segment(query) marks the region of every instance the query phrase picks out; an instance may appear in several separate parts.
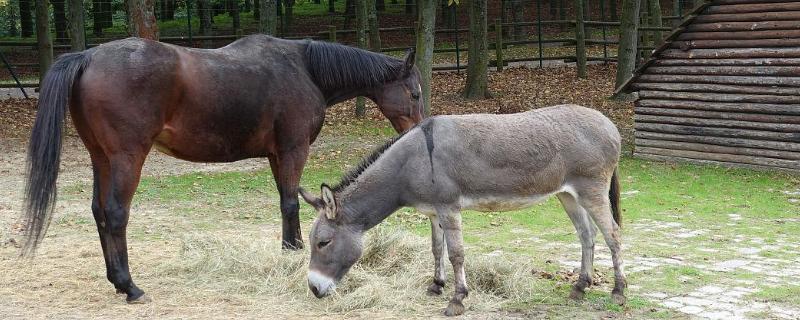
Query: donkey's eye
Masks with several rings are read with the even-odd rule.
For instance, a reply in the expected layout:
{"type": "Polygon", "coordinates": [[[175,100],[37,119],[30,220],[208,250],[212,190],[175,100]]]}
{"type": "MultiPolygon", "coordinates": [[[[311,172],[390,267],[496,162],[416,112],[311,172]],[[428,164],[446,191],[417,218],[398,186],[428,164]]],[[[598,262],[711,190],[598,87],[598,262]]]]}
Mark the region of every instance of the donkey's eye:
{"type": "Polygon", "coordinates": [[[328,241],[320,241],[317,246],[321,249],[322,248],[326,246],[330,243],[330,240],[326,240],[328,241]]]}

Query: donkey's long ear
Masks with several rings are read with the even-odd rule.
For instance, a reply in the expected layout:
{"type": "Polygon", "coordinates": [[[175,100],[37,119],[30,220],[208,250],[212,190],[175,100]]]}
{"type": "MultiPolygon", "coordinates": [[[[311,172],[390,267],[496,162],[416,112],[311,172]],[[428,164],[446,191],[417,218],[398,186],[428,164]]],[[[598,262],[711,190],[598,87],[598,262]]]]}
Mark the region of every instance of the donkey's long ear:
{"type": "Polygon", "coordinates": [[[337,212],[337,206],[335,197],[333,192],[328,185],[322,184],[321,188],[322,200],[324,206],[323,211],[328,219],[333,220],[336,218],[337,212]]]}
{"type": "Polygon", "coordinates": [[[408,50],[407,49],[406,55],[404,59],[404,70],[405,74],[409,74],[412,70],[415,62],[415,55],[416,51],[414,47],[413,47],[408,50]]]}
{"type": "Polygon", "coordinates": [[[302,197],[307,203],[311,205],[318,211],[323,210],[324,206],[325,207],[324,203],[322,199],[318,198],[301,187],[300,189],[299,187],[299,192],[302,197]]]}

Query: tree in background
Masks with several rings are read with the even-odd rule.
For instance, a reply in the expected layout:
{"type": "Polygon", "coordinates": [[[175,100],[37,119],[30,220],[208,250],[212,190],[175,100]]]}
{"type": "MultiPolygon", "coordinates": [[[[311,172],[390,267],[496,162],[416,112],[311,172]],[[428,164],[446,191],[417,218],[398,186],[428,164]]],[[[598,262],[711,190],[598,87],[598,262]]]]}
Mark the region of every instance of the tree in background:
{"type": "MultiPolygon", "coordinates": [[[[367,38],[366,34],[368,26],[367,7],[368,0],[354,0],[356,7],[355,9],[356,13],[356,24],[357,22],[356,30],[357,46],[360,48],[367,48],[367,38]]],[[[365,116],[365,102],[364,97],[356,97],[356,104],[355,113],[357,117],[361,117],[365,116]]]]}
{"type": "MultiPolygon", "coordinates": [[[[434,31],[436,23],[436,14],[437,0],[419,0],[418,31],[417,29],[415,64],[418,68],[420,72],[420,80],[424,105],[424,116],[430,115],[431,99],[432,61],[435,35],[434,31]]],[[[457,1],[450,0],[450,5],[456,5],[457,1]]]]}
{"type": "Polygon", "coordinates": [[[38,51],[40,72],[39,75],[40,84],[53,61],[53,46],[50,36],[49,23],[48,0],[36,0],[36,5],[35,9],[36,19],[37,49],[38,51]]]}
{"type": "Polygon", "coordinates": [[[56,42],[64,43],[68,39],[67,30],[67,24],[66,13],[65,0],[50,0],[53,7],[53,15],[54,23],[56,34],[55,38],[56,42]]]}
{"type": "Polygon", "coordinates": [[[632,75],[635,68],[637,53],[638,29],[639,19],[638,15],[641,7],[641,0],[623,0],[621,20],[618,55],[618,64],[616,76],[615,87],[618,88],[626,82],[632,75]]]}
{"type": "Polygon", "coordinates": [[[260,9],[261,13],[259,21],[259,31],[264,34],[275,35],[277,30],[277,1],[281,0],[260,0],[260,9]]]}
{"type": "Polygon", "coordinates": [[[75,52],[85,50],[86,48],[85,32],[84,9],[84,4],[83,0],[69,0],[69,11],[70,39],[71,51],[75,52]]]}
{"type": "Polygon", "coordinates": [[[12,36],[17,36],[18,34],[17,23],[17,19],[16,14],[18,12],[14,1],[9,1],[5,8],[7,18],[8,26],[8,34],[12,36]]]}
{"type": "Polygon", "coordinates": [[[160,17],[158,17],[162,20],[174,20],[175,11],[176,7],[176,0],[161,0],[159,7],[160,7],[160,17]]]}
{"type": "Polygon", "coordinates": [[[488,87],[488,61],[487,16],[487,0],[473,0],[469,2],[469,30],[470,40],[468,46],[468,55],[467,78],[465,89],[463,93],[464,97],[470,99],[483,99],[491,96],[488,87]]]}
{"type": "Polygon", "coordinates": [[[128,25],[128,32],[133,36],[154,40],[158,40],[158,27],[155,15],[155,11],[154,0],[127,0],[127,6],[130,17],[130,22],[128,25]]]}
{"type": "Polygon", "coordinates": [[[19,10],[21,33],[21,37],[29,37],[33,36],[33,24],[31,12],[31,5],[33,0],[19,0],[19,10]]]}
{"type": "Polygon", "coordinates": [[[226,0],[228,12],[232,20],[233,29],[235,34],[239,34],[241,31],[241,27],[240,12],[239,7],[238,0],[226,0]]]}
{"type": "Polygon", "coordinates": [[[365,3],[367,13],[367,17],[369,32],[368,36],[369,40],[369,47],[371,51],[379,52],[381,48],[381,43],[378,18],[376,4],[376,0],[366,0],[365,3]]]}
{"type": "Polygon", "coordinates": [[[283,21],[282,25],[283,29],[283,34],[288,33],[292,25],[293,21],[293,8],[296,0],[283,0],[283,16],[282,14],[283,21]]]}

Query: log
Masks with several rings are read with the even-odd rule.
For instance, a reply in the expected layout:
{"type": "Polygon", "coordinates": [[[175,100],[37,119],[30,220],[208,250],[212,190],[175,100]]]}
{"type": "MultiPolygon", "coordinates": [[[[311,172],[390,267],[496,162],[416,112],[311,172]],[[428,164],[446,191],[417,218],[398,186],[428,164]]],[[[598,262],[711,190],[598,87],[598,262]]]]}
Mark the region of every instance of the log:
{"type": "Polygon", "coordinates": [[[774,123],[795,124],[800,124],[800,116],[780,115],[749,113],[725,112],[701,110],[643,107],[637,102],[635,109],[635,114],[669,116],[675,117],[696,118],[719,119],[734,120],[756,122],[774,123]]]}
{"type": "Polygon", "coordinates": [[[793,173],[797,173],[797,170],[788,168],[774,167],[759,165],[745,164],[728,162],[694,159],[688,158],[664,156],[634,152],[635,157],[642,159],[654,161],[673,162],[681,162],[702,165],[708,165],[729,167],[738,168],[743,168],[762,171],[781,171],[793,173]]]}
{"type": "Polygon", "coordinates": [[[783,141],[796,143],[800,142],[800,133],[790,133],[739,129],[719,128],[711,128],[690,126],[666,124],[648,123],[640,123],[633,124],[636,130],[664,133],[690,135],[710,136],[734,138],[739,138],[760,140],[783,141]]]}
{"type": "Polygon", "coordinates": [[[659,133],[643,131],[635,131],[635,139],[647,139],[686,142],[708,144],[735,147],[764,149],[789,151],[796,152],[800,152],[800,144],[797,143],[747,139],[705,136],[691,135],[684,135],[663,133],[659,133]]]}
{"type": "Polygon", "coordinates": [[[753,85],[776,86],[800,87],[800,77],[754,77],[732,76],[704,76],[682,75],[667,75],[643,74],[638,78],[637,82],[669,82],[692,83],[730,84],[735,85],[753,85]]]}
{"type": "Polygon", "coordinates": [[[783,12],[748,13],[738,14],[705,14],[697,17],[692,21],[696,23],[733,22],[767,21],[796,21],[800,20],[800,11],[787,11],[783,12]]]}
{"type": "Polygon", "coordinates": [[[724,5],[713,5],[707,8],[705,12],[707,14],[729,14],[752,13],[771,12],[792,11],[796,11],[800,10],[800,3],[796,2],[784,2],[782,3],[756,3],[724,5]]]}
{"type": "Polygon", "coordinates": [[[635,90],[656,90],[667,91],[690,92],[705,92],[724,93],[747,94],[762,94],[771,95],[794,96],[800,96],[800,88],[784,87],[750,86],[723,85],[713,84],[691,83],[643,83],[635,82],[630,87],[635,90]]]}
{"type": "Polygon", "coordinates": [[[655,115],[637,114],[634,117],[635,122],[642,123],[672,124],[679,125],[684,125],[713,128],[725,128],[738,129],[759,130],[777,132],[796,133],[800,133],[800,125],[795,124],[756,122],[736,120],[727,120],[700,118],[693,118],[655,115]]]}
{"type": "Polygon", "coordinates": [[[636,102],[638,107],[668,108],[715,111],[726,112],[751,113],[758,113],[778,115],[800,115],[800,105],[768,104],[734,103],[724,103],[686,100],[670,100],[648,99],[641,99],[636,102]]]}
{"type": "Polygon", "coordinates": [[[800,26],[797,21],[766,21],[762,20],[757,22],[727,22],[705,23],[694,23],[689,25],[684,29],[688,32],[720,32],[743,31],[781,30],[789,30],[800,29],[800,26]]]}
{"type": "Polygon", "coordinates": [[[698,40],[702,39],[709,40],[744,40],[767,39],[783,39],[796,38],[800,37],[800,30],[765,30],[761,31],[751,31],[729,32],[684,32],[678,35],[676,39],[679,40],[698,40]]]}
{"type": "Polygon", "coordinates": [[[692,49],[709,49],[732,48],[766,48],[789,47],[800,47],[800,38],[794,39],[768,39],[746,40],[696,40],[676,41],[670,42],[670,48],[686,51],[692,49]]]}
{"type": "MultiPolygon", "coordinates": [[[[659,59],[654,61],[652,65],[659,66],[770,66],[800,66],[800,58],[759,58],[755,59],[659,59]]],[[[740,40],[744,42],[748,40],[740,40]]]]}
{"type": "Polygon", "coordinates": [[[639,92],[640,99],[661,99],[688,100],[718,102],[734,102],[738,103],[743,102],[777,104],[800,104],[800,96],[785,96],[763,95],[728,94],[703,93],[691,92],[677,92],[648,90],[643,90],[639,92]]]}
{"type": "Polygon", "coordinates": [[[800,58],[800,48],[734,48],[730,49],[695,49],[686,51],[674,49],[668,49],[661,52],[658,57],[667,58],[800,58]]]}
{"type": "Polygon", "coordinates": [[[683,150],[676,150],[656,148],[646,147],[637,147],[635,152],[650,154],[666,156],[717,161],[739,163],[764,166],[787,168],[796,170],[800,170],[800,162],[792,160],[777,159],[762,157],[704,152],[683,150]]]}
{"type": "Polygon", "coordinates": [[[645,70],[645,73],[650,74],[697,75],[756,76],[793,76],[800,77],[800,67],[796,66],[791,67],[787,66],[697,66],[691,66],[687,67],[681,66],[671,66],[667,67],[651,66],[645,70]]]}
{"type": "Polygon", "coordinates": [[[636,139],[635,143],[636,147],[649,147],[666,149],[708,152],[722,154],[747,155],[747,156],[764,157],[789,160],[800,160],[800,153],[796,152],[775,150],[771,150],[751,148],[734,147],[695,143],[668,141],[644,139],[636,139]]]}

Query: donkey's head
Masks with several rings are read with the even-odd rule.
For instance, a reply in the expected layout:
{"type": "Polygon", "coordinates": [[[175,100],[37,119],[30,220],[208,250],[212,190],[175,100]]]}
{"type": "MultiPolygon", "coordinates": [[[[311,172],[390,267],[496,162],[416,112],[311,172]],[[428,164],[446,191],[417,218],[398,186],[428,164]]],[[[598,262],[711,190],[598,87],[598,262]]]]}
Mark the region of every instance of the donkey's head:
{"type": "Polygon", "coordinates": [[[420,73],[418,69],[414,64],[415,56],[415,52],[412,48],[406,55],[404,59],[404,63],[400,77],[393,81],[387,82],[382,86],[376,87],[371,96],[381,111],[389,120],[397,132],[402,132],[412,127],[423,119],[423,107],[424,103],[421,90],[420,79],[420,73]]]}
{"type": "Polygon", "coordinates": [[[336,284],[360,257],[362,253],[362,231],[361,225],[347,223],[341,213],[341,208],[338,204],[334,192],[328,186],[323,184],[321,188],[321,195],[320,199],[301,188],[300,193],[304,200],[315,208],[319,214],[311,230],[309,242],[311,250],[311,256],[309,265],[308,280],[309,287],[316,297],[321,298],[329,294],[335,290],[336,284]]]}

